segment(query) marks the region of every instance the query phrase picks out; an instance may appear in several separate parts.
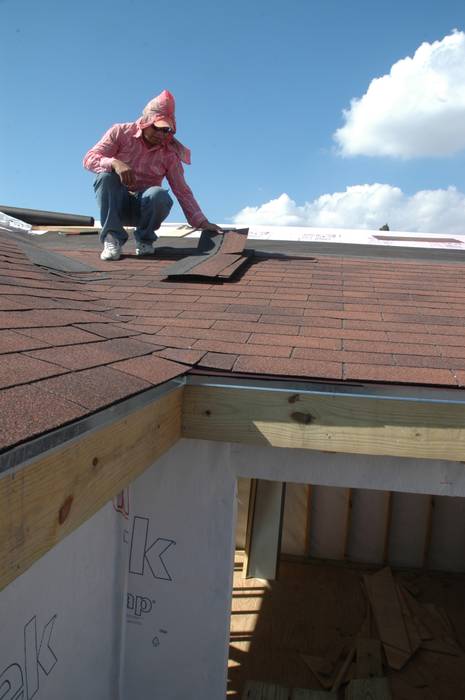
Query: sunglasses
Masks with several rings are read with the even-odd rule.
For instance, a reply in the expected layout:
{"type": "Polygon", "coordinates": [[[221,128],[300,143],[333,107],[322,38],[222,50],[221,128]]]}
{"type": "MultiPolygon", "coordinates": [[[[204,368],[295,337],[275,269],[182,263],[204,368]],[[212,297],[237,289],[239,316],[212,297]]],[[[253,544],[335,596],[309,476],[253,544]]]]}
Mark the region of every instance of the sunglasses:
{"type": "Polygon", "coordinates": [[[158,127],[154,125],[152,125],[154,129],[158,132],[167,133],[165,134],[172,133],[173,133],[173,129],[169,127],[158,127]]]}

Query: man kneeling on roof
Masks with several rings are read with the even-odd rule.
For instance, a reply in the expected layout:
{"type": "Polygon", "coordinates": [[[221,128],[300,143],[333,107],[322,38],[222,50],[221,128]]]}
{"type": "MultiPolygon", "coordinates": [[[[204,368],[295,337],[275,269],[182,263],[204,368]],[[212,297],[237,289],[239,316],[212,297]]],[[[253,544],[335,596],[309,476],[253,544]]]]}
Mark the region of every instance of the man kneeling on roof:
{"type": "Polygon", "coordinates": [[[154,253],[153,245],[157,238],[156,232],[169,213],[173,202],[167,190],[160,187],[165,176],[191,227],[221,232],[221,228],[207,219],[201,210],[184,178],[183,163],[190,164],[190,151],[174,137],[176,129],[174,96],[166,89],[147,104],[141,117],[134,122],[113,125],[102,138],[84,157],[84,167],[98,174],[93,185],[100,208],[101,229],[100,240],[104,247],[100,257],[104,260],[119,260],[123,246],[128,237],[123,225],[135,225],[136,256],[146,256],[154,253]]]}

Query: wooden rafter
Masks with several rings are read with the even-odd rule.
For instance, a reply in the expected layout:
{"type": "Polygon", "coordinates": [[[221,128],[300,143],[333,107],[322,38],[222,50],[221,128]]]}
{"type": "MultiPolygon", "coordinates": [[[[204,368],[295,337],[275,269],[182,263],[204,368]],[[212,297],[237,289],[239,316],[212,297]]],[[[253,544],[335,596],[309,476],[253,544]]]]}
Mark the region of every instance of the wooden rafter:
{"type": "Polygon", "coordinates": [[[188,385],[185,390],[182,433],[183,437],[289,448],[321,450],[350,453],[462,461],[465,454],[465,405],[379,398],[366,398],[343,396],[297,394],[283,391],[262,391],[250,388],[214,387],[188,385]]]}

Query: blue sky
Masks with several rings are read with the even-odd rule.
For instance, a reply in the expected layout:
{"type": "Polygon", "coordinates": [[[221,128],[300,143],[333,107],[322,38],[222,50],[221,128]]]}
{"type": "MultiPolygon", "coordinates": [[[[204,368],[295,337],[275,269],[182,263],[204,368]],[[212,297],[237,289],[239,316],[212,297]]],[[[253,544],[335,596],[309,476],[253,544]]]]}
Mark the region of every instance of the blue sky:
{"type": "MultiPolygon", "coordinates": [[[[390,190],[383,190],[379,207],[379,225],[392,210],[394,200],[405,209],[417,191],[457,189],[457,215],[451,225],[436,215],[436,226],[457,230],[465,189],[465,152],[459,144],[453,151],[431,155],[424,143],[413,156],[364,154],[342,155],[332,135],[344,125],[343,109],[350,110],[351,99],[363,97],[373,79],[389,74],[392,65],[415,52],[424,41],[430,44],[465,28],[464,1],[409,0],[388,2],[327,0],[236,0],[153,2],[138,0],[67,3],[57,0],[0,0],[0,85],[2,93],[0,116],[0,204],[97,215],[92,189],[92,175],[82,169],[82,157],[112,123],[136,120],[146,102],[166,87],[176,95],[178,137],[192,149],[192,165],[186,168],[186,177],[206,215],[214,222],[230,221],[242,210],[258,223],[272,223],[260,208],[286,194],[293,205],[282,199],[276,207],[280,223],[313,223],[308,203],[351,187],[379,183],[401,189],[402,206],[390,190]]],[[[438,117],[430,142],[439,129],[449,132],[452,108],[438,117]]],[[[367,225],[366,212],[352,209],[347,221],[360,219],[360,227],[367,225]]],[[[417,133],[415,104],[403,119],[411,122],[412,134],[417,133]]],[[[400,220],[397,228],[415,229],[411,214],[400,220]]],[[[173,208],[170,220],[184,220],[180,208],[173,208]]],[[[461,63],[461,47],[451,47],[461,63]]],[[[451,203],[444,194],[441,212],[451,203]]],[[[377,126],[376,139],[385,125],[377,126]]]]}

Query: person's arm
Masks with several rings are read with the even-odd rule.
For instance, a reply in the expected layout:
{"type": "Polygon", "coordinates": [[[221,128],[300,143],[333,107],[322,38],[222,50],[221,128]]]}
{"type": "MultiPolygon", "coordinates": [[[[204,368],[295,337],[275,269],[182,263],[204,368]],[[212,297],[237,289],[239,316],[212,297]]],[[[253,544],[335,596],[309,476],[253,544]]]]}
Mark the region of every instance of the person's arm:
{"type": "Polygon", "coordinates": [[[203,213],[195,199],[192,191],[185,181],[184,172],[182,164],[178,158],[172,160],[172,163],[167,172],[167,180],[183,211],[189,224],[196,228],[208,229],[214,231],[222,232],[221,228],[215,224],[211,223],[203,213]]]}
{"type": "Polygon", "coordinates": [[[135,182],[134,172],[130,166],[124,162],[116,158],[119,151],[120,125],[114,125],[107,131],[99,142],[86,153],[83,162],[84,167],[89,170],[96,173],[116,171],[122,183],[128,187],[134,186],[135,182]]]}
{"type": "Polygon", "coordinates": [[[118,142],[119,132],[118,125],[114,125],[103,136],[86,154],[83,160],[83,164],[86,169],[96,173],[107,172],[111,172],[114,160],[118,154],[119,148],[118,142]]]}

